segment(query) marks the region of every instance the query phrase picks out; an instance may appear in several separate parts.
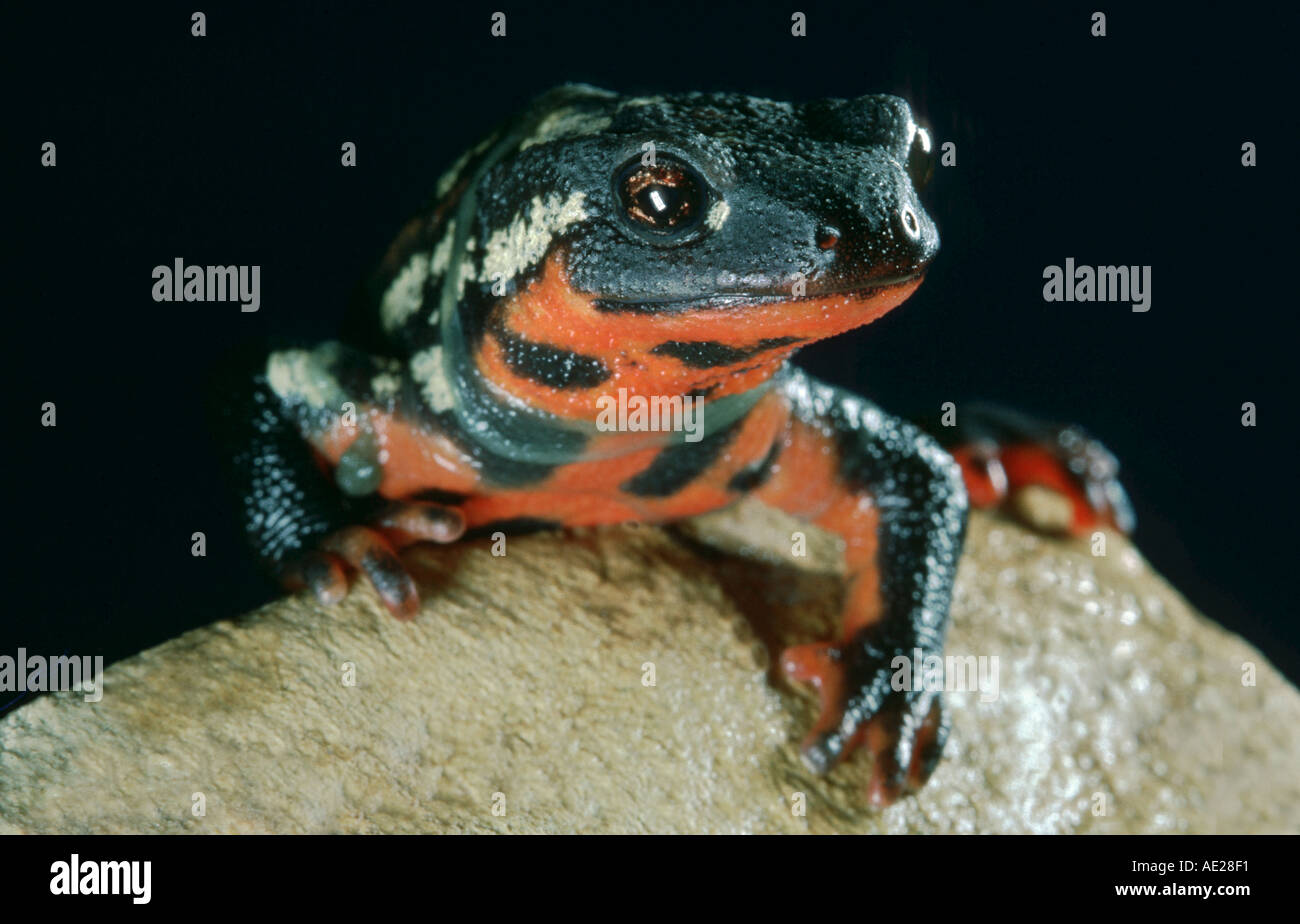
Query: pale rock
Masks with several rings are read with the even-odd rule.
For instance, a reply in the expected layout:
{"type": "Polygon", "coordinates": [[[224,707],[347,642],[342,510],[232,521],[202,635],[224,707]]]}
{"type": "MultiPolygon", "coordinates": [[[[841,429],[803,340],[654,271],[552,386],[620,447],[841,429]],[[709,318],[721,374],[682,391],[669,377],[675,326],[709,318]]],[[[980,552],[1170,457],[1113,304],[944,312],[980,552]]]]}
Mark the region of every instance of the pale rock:
{"type": "Polygon", "coordinates": [[[797,760],[797,741],[814,714],[810,693],[789,691],[769,670],[781,645],[828,636],[837,610],[835,578],[819,572],[835,542],[810,533],[809,559],[790,559],[792,522],[750,504],[688,524],[689,542],[648,526],[510,538],[505,557],[493,557],[488,543],[416,550],[408,555],[427,602],[412,624],[392,619],[365,586],[332,610],[300,595],[184,635],[108,668],[103,700],[94,705],[75,692],[44,696],[0,718],[0,832],[1300,832],[1300,695],[1255,649],[1192,611],[1119,536],[1110,536],[1107,556],[1092,557],[1088,543],[1042,539],[1005,520],[975,514],[958,583],[948,652],[1000,658],[1000,696],[986,703],[977,692],[947,694],[954,729],[945,758],[923,792],[879,813],[862,798],[870,764],[861,754],[822,780],[797,760]],[[775,565],[697,550],[699,541],[744,548],[775,565]],[[1256,664],[1256,686],[1242,686],[1244,662],[1256,664]],[[795,793],[806,796],[806,816],[791,812],[795,793]],[[196,792],[205,799],[205,815],[193,814],[196,792]],[[355,686],[343,682],[348,663],[355,666],[355,686]]]}

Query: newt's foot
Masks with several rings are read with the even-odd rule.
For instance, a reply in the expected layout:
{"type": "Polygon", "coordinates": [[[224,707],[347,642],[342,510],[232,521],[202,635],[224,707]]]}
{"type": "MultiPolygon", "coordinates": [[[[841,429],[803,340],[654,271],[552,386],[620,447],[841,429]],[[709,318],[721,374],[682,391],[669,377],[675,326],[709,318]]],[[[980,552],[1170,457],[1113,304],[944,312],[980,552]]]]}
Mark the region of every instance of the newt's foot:
{"type": "Polygon", "coordinates": [[[365,574],[385,605],[398,619],[412,620],[419,609],[419,595],[414,581],[398,557],[398,550],[419,541],[447,543],[457,540],[465,532],[465,520],[455,508],[422,502],[398,502],[387,508],[376,520],[374,527],[358,526],[345,527],[325,537],[317,548],[297,556],[282,569],[281,580],[290,590],[309,589],[323,604],[331,605],[340,601],[349,589],[348,570],[365,574]]]}
{"type": "Polygon", "coordinates": [[[939,691],[894,690],[892,679],[898,671],[891,663],[898,654],[906,654],[909,666],[903,670],[910,686],[912,652],[897,652],[873,645],[870,628],[862,630],[855,639],[842,647],[823,642],[787,648],[780,660],[784,672],[791,680],[809,683],[820,693],[820,715],[802,745],[801,756],[810,769],[822,775],[862,744],[873,756],[873,770],[867,793],[872,804],[886,807],[907,792],[916,791],[926,782],[940,759],[950,728],[939,691]]]}
{"type": "Polygon", "coordinates": [[[979,406],[964,410],[964,421],[956,435],[948,434],[949,450],[961,466],[973,507],[1005,507],[1028,525],[1043,532],[1082,535],[1104,524],[1130,534],[1136,521],[1127,495],[1118,479],[1119,463],[1110,451],[1079,427],[1048,424],[1002,409],[979,406]]]}

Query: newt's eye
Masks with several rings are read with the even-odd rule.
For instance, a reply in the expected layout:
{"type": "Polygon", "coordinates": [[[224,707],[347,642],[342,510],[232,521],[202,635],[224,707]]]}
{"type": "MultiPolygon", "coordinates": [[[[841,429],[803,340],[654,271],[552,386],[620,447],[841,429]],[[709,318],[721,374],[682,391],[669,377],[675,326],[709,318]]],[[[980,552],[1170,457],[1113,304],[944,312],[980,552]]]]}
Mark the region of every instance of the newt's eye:
{"type": "Polygon", "coordinates": [[[928,184],[933,174],[935,164],[930,136],[926,129],[918,127],[914,132],[907,160],[906,169],[914,188],[919,194],[928,184]]]}
{"type": "Polygon", "coordinates": [[[706,185],[689,167],[675,160],[660,156],[654,165],[646,166],[638,160],[624,169],[618,178],[617,187],[622,205],[629,219],[649,229],[664,233],[676,233],[690,229],[697,224],[704,210],[706,185]]]}

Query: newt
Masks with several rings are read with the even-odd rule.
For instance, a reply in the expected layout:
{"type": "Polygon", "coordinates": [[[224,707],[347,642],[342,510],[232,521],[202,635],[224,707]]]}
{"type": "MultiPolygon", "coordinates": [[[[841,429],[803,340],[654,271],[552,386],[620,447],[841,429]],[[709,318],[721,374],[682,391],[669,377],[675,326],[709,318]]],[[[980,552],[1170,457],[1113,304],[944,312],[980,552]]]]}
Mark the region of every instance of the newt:
{"type": "Polygon", "coordinates": [[[396,617],[414,618],[420,594],[398,555],[407,545],[530,528],[673,522],[753,497],[843,537],[847,578],[840,637],[788,649],[779,660],[786,677],[816,689],[821,713],[800,749],[807,766],[823,774],[859,746],[874,760],[868,798],[882,806],[923,785],[940,758],[950,726],[939,691],[892,689],[895,656],[941,655],[969,505],[1003,506],[1020,486],[1042,484],[1070,501],[1069,533],[1132,523],[1113,457],[1078,428],[1052,426],[995,409],[962,413],[964,424],[937,438],[857,396],[819,382],[788,362],[801,346],[869,324],[914,293],[939,249],[938,231],[919,198],[934,169],[931,139],[904,100],[888,94],[790,104],[723,92],[630,98],[575,84],[547,92],[464,155],[438,182],[433,203],[405,225],[377,269],[370,299],[372,350],[335,342],[263,355],[223,396],[223,419],[243,493],[242,522],[260,558],[289,588],[308,589],[328,604],[344,597],[355,574],[364,575],[396,617]],[[599,427],[601,411],[614,396],[699,401],[696,432],[599,427]]]}

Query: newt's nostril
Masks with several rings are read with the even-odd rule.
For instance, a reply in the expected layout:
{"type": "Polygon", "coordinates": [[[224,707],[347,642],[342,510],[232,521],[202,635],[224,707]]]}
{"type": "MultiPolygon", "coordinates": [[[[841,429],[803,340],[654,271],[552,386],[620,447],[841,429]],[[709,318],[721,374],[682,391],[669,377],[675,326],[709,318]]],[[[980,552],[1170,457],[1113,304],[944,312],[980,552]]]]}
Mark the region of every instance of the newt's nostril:
{"type": "Polygon", "coordinates": [[[828,250],[835,247],[839,240],[839,230],[830,226],[824,226],[818,230],[816,237],[816,243],[819,248],[823,250],[828,250]]]}

